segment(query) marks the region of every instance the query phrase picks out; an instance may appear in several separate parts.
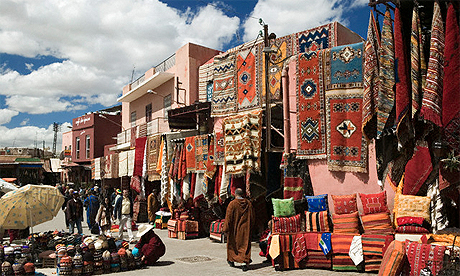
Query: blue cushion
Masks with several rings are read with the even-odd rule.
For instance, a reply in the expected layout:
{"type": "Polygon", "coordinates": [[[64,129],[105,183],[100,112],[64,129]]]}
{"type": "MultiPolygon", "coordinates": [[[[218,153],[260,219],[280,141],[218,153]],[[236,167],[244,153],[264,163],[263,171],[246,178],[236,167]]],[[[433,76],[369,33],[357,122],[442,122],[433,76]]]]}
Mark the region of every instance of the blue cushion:
{"type": "Polygon", "coordinates": [[[326,194],[321,194],[323,195],[311,196],[305,196],[307,200],[308,206],[308,211],[311,212],[319,212],[328,210],[328,201],[327,203],[328,195],[326,194]]]}

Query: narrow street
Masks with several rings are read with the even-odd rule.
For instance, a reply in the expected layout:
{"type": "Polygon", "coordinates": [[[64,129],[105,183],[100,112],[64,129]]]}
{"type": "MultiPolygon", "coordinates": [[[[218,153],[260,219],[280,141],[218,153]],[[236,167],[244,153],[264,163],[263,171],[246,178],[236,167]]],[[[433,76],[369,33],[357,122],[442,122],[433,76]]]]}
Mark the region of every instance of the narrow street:
{"type": "MultiPolygon", "coordinates": [[[[257,243],[252,243],[252,263],[248,272],[244,272],[237,268],[232,268],[227,265],[226,258],[226,248],[225,244],[213,242],[206,238],[186,240],[181,240],[168,238],[167,229],[163,230],[155,230],[166,245],[166,254],[159,261],[156,265],[141,270],[137,270],[115,273],[118,275],[152,275],[160,273],[163,275],[185,275],[189,276],[208,275],[283,275],[287,276],[302,275],[307,275],[324,276],[328,275],[367,276],[376,274],[346,272],[346,273],[337,272],[326,270],[321,270],[307,269],[284,271],[276,271],[272,266],[267,263],[263,263],[264,258],[259,257],[259,248],[257,243]]],[[[65,228],[64,219],[64,215],[61,210],[56,217],[51,221],[38,225],[33,228],[34,232],[50,231],[55,229],[60,230],[65,228]]],[[[50,276],[56,274],[56,269],[44,268],[36,271],[50,276]]],[[[85,221],[83,228],[85,234],[90,234],[85,221]]]]}

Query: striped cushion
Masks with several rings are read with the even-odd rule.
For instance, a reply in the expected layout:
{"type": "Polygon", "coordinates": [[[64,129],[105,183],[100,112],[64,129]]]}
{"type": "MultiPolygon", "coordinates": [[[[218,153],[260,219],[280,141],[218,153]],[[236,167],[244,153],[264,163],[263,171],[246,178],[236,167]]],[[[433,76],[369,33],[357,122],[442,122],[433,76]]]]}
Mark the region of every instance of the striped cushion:
{"type": "Polygon", "coordinates": [[[273,233],[296,233],[301,231],[301,223],[300,214],[290,217],[272,217],[273,233]]]}
{"type": "Polygon", "coordinates": [[[358,212],[353,212],[355,213],[347,214],[334,214],[332,215],[333,225],[333,233],[342,233],[359,234],[358,223],[358,212]]]}
{"type": "Polygon", "coordinates": [[[306,226],[305,231],[308,232],[329,232],[330,230],[328,218],[328,211],[314,212],[305,211],[306,219],[306,226]]]}
{"type": "Polygon", "coordinates": [[[389,214],[386,212],[382,212],[384,213],[378,213],[366,215],[361,215],[361,220],[363,225],[364,231],[367,234],[389,234],[394,232],[391,223],[389,214]]]}
{"type": "Polygon", "coordinates": [[[210,225],[210,233],[222,233],[223,226],[224,224],[224,220],[216,220],[218,221],[213,221],[210,225]]]}
{"type": "Polygon", "coordinates": [[[383,259],[381,263],[378,276],[394,276],[398,275],[401,271],[404,264],[405,248],[405,243],[401,241],[395,241],[397,240],[391,242],[384,254],[383,259]]]}

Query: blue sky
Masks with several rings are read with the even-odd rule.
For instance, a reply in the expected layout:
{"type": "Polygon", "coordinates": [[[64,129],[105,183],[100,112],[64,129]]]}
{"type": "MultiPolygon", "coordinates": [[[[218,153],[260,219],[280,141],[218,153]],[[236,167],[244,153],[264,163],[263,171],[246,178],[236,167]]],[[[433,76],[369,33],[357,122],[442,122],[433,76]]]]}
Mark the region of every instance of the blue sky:
{"type": "Polygon", "coordinates": [[[257,18],[262,18],[269,26],[269,31],[281,36],[307,29],[333,21],[338,21],[365,38],[367,30],[369,14],[368,0],[241,0],[219,1],[198,0],[194,1],[170,0],[109,0],[94,1],[88,0],[70,1],[48,0],[0,0],[0,21],[2,25],[0,29],[0,131],[0,147],[42,145],[43,139],[48,147],[52,146],[53,135],[52,122],[62,123],[62,131],[67,131],[72,119],[85,113],[116,105],[123,86],[130,82],[133,69],[135,78],[174,53],[176,49],[189,42],[224,51],[255,38],[261,28],[257,18]]]}

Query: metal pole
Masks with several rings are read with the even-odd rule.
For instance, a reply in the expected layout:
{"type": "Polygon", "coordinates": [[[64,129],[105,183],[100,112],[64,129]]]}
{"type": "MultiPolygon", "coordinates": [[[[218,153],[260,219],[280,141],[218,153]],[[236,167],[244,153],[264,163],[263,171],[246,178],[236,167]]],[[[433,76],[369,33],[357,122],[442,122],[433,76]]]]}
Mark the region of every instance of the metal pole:
{"type": "Polygon", "coordinates": [[[268,25],[264,23],[264,41],[265,69],[265,94],[266,92],[265,99],[265,114],[266,136],[266,151],[269,152],[271,148],[271,113],[270,100],[269,77],[269,57],[270,59],[268,48],[269,48],[268,33],[268,25]]]}
{"type": "Polygon", "coordinates": [[[284,126],[284,148],[285,154],[289,154],[291,146],[290,141],[291,143],[290,130],[290,113],[289,104],[290,106],[289,99],[289,78],[288,74],[289,70],[289,64],[288,62],[284,68],[283,68],[282,72],[282,76],[283,98],[283,104],[284,126]]]}

